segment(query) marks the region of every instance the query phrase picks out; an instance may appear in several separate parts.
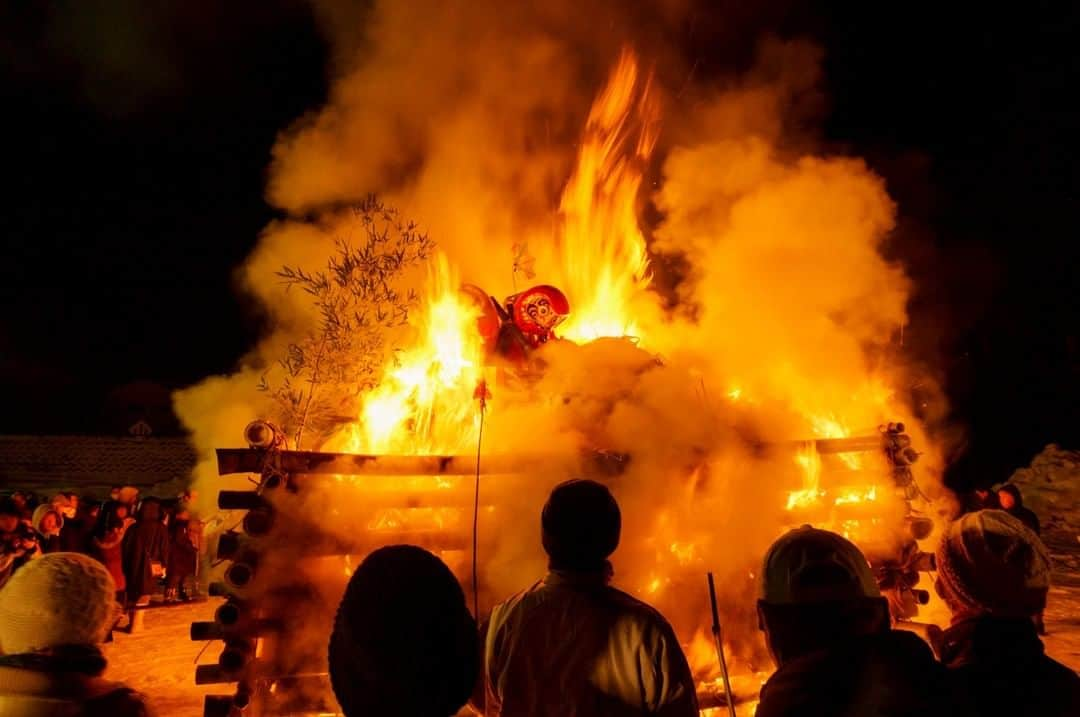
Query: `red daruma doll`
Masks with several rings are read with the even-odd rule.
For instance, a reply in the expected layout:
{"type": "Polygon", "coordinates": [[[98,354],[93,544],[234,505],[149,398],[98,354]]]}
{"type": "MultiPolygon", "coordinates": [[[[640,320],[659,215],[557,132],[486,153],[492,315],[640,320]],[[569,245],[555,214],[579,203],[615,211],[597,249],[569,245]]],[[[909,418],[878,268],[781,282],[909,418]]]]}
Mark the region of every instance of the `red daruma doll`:
{"type": "Polygon", "coordinates": [[[526,362],[530,353],[555,337],[554,330],[569,314],[569,302],[561,290],[551,285],[539,285],[508,297],[503,308],[481,289],[473,285],[463,285],[462,290],[479,309],[480,314],[477,320],[477,328],[484,341],[488,353],[496,353],[522,367],[526,362]]]}

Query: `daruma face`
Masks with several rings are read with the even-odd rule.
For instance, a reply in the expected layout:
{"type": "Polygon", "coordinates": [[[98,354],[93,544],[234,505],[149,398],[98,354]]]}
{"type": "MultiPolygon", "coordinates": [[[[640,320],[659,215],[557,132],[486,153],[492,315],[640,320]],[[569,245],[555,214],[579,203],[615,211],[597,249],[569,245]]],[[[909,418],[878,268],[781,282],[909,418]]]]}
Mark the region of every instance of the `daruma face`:
{"type": "Polygon", "coordinates": [[[552,309],[550,302],[545,298],[539,298],[526,306],[525,311],[536,323],[545,328],[552,328],[559,318],[552,309]]]}
{"type": "Polygon", "coordinates": [[[565,319],[569,312],[569,305],[564,295],[557,288],[544,285],[532,288],[523,292],[516,297],[514,303],[514,318],[519,327],[527,333],[539,333],[546,334],[565,319]]]}

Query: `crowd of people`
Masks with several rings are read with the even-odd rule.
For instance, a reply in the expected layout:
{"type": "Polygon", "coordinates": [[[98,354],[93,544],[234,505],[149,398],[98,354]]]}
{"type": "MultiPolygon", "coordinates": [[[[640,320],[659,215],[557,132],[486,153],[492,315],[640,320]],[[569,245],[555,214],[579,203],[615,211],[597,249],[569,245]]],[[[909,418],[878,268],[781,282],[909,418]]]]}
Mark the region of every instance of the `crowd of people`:
{"type": "MultiPolygon", "coordinates": [[[[333,689],[345,716],[449,717],[469,703],[479,714],[521,717],[698,716],[695,678],[670,624],[657,610],[613,586],[615,571],[610,559],[621,538],[621,509],[605,485],[586,480],[570,480],[554,488],[540,514],[540,542],[549,559],[549,572],[531,587],[499,603],[478,626],[456,577],[438,557],[416,546],[389,546],[372,552],[354,572],[339,606],[327,652],[333,689]]],[[[950,523],[936,550],[936,590],[952,615],[950,625],[933,645],[895,626],[865,555],[841,535],[808,526],[786,532],[763,555],[757,611],[765,642],[777,668],[761,689],[757,717],[926,715],[1063,717],[1080,714],[1080,676],[1046,655],[1036,627],[1049,591],[1050,559],[1033,523],[1015,512],[1023,503],[1011,488],[996,507],[978,507],[950,523]]],[[[58,499],[37,508],[8,499],[0,510],[4,538],[17,544],[18,563],[0,592],[0,714],[139,717],[148,713],[140,695],[101,678],[105,662],[98,647],[112,626],[116,596],[141,599],[163,564],[171,574],[175,530],[185,514],[150,498],[140,502],[133,522],[131,503],[115,499],[100,506],[90,528],[83,528],[83,553],[45,547],[53,537],[65,546],[65,510],[80,515],[80,504],[58,499]],[[49,711],[41,706],[63,703],[78,709],[49,711]]]]}
{"type": "MultiPolygon", "coordinates": [[[[478,629],[454,575],[436,557],[414,546],[393,546],[373,552],[354,573],[340,606],[329,646],[329,669],[335,692],[346,717],[377,714],[440,717],[456,714],[467,702],[484,715],[549,717],[657,715],[679,717],[698,716],[694,677],[671,627],[657,610],[612,586],[614,570],[608,559],[619,543],[621,521],[618,504],[602,484],[576,479],[555,487],[541,513],[541,542],[549,558],[549,573],[533,586],[497,605],[478,629]]],[[[1014,502],[967,513],[949,525],[938,546],[936,589],[951,613],[951,623],[933,647],[914,633],[896,629],[867,559],[855,545],[836,533],[805,526],[784,534],[766,552],[760,574],[759,624],[777,669],[761,689],[756,717],[929,715],[1062,717],[1080,715],[1080,676],[1046,655],[1035,622],[1046,605],[1051,561],[1037,533],[1012,510],[1023,505],[1010,487],[1014,502]]]]}
{"type": "Polygon", "coordinates": [[[113,578],[115,600],[121,608],[146,606],[163,585],[165,602],[186,601],[196,594],[201,534],[198,521],[194,521],[190,510],[191,494],[187,493],[173,499],[141,498],[136,488],[114,487],[107,500],[67,492],[56,493],[50,500],[42,500],[30,493],[17,491],[0,499],[0,589],[19,570],[36,559],[53,553],[68,552],[84,554],[100,562],[113,578]]]}

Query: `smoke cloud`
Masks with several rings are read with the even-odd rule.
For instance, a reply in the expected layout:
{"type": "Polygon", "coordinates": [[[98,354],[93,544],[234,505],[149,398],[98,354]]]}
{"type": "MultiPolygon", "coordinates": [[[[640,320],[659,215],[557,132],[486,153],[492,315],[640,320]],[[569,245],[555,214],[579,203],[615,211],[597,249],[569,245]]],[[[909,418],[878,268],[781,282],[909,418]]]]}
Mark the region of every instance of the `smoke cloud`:
{"type": "MultiPolygon", "coordinates": [[[[273,372],[286,347],[318,319],[303,292],[288,292],[273,275],[282,265],[322,268],[335,240],[353,231],[345,206],[375,191],[428,231],[462,279],[498,297],[514,291],[514,244],[528,243],[539,257],[537,284],[558,273],[545,258],[558,253],[560,195],[573,169],[589,107],[624,47],[632,47],[653,76],[662,129],[636,206],[664,295],[649,288],[636,297],[641,344],[607,338],[587,345],[559,343],[544,348],[545,375],[527,394],[496,390],[484,430],[485,454],[547,451],[563,457],[563,470],[482,479],[481,552],[484,606],[526,586],[543,571],[538,515],[549,488],[581,468],[580,451],[600,449],[631,454],[627,471],[610,483],[624,510],[624,540],[614,557],[616,584],[660,606],[688,643],[705,621],[704,572],[715,571],[742,665],[763,664],[752,613],[756,567],[767,545],[792,522],[784,497],[806,480],[790,451],[761,449],[762,444],[839,435],[873,435],[886,420],[904,420],[923,457],[919,475],[928,493],[939,495],[940,449],[915,418],[904,389],[911,379],[895,342],[911,287],[902,268],[883,257],[897,211],[882,182],[860,159],[816,154],[811,119],[821,111],[819,47],[763,37],[750,71],[705,77],[679,49],[696,10],[692,2],[597,3],[394,0],[362,6],[316,2],[333,47],[331,100],[280,134],[269,171],[268,198],[288,216],[265,229],[258,247],[240,270],[244,285],[266,309],[273,328],[232,376],[212,378],[176,395],[176,408],[206,459],[199,469],[200,496],[209,504],[226,482],[216,476],[211,449],[239,445],[244,424],[270,410],[258,377],[273,372]]],[[[307,492],[305,508],[322,517],[351,500],[328,524],[345,538],[380,519],[352,483],[307,492]]],[[[471,516],[453,518],[422,502],[435,526],[467,537],[471,516]]],[[[875,517],[894,518],[903,508],[887,496],[878,502],[875,517]]],[[[864,475],[885,477],[884,460],[863,457],[864,475]]],[[[467,551],[446,556],[461,577],[468,576],[467,551]]],[[[450,490],[471,499],[468,481],[450,490]]],[[[374,480],[363,491],[395,490],[374,480]]]]}

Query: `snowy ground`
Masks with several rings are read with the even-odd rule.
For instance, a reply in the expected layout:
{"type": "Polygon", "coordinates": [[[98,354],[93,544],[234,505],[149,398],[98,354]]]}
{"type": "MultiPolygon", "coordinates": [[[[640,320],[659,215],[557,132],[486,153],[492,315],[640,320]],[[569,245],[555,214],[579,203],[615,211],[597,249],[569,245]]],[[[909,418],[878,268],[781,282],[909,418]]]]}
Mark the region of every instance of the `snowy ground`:
{"type": "MultiPolygon", "coordinates": [[[[207,694],[230,694],[233,685],[195,686],[193,677],[197,658],[204,645],[187,639],[191,621],[210,620],[219,601],[213,600],[207,603],[147,610],[143,629],[135,634],[117,634],[113,643],[105,646],[109,662],[108,677],[125,682],[145,694],[159,717],[197,717],[202,714],[203,696],[207,694]]],[[[1046,616],[1046,622],[1050,634],[1045,638],[1048,654],[1080,672],[1080,568],[1080,545],[1066,560],[1057,559],[1058,569],[1046,616]]],[[[210,644],[198,663],[214,663],[220,650],[220,644],[210,644]]]]}
{"type": "Polygon", "coordinates": [[[194,680],[195,664],[215,663],[221,650],[220,642],[212,644],[199,656],[206,644],[190,642],[189,631],[191,622],[212,620],[214,610],[222,600],[215,600],[173,607],[154,608],[145,611],[143,628],[131,634],[114,633],[114,642],[105,645],[104,651],[109,663],[106,678],[123,682],[146,695],[156,717],[198,717],[202,715],[204,694],[231,694],[235,685],[196,686],[194,680]]]}
{"type": "Polygon", "coordinates": [[[1055,541],[1048,541],[1055,562],[1054,582],[1051,590],[1045,615],[1048,634],[1044,639],[1047,651],[1052,657],[1080,672],[1080,542],[1065,546],[1055,541]]]}

